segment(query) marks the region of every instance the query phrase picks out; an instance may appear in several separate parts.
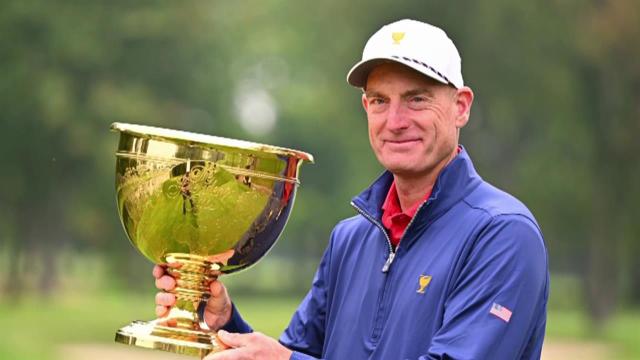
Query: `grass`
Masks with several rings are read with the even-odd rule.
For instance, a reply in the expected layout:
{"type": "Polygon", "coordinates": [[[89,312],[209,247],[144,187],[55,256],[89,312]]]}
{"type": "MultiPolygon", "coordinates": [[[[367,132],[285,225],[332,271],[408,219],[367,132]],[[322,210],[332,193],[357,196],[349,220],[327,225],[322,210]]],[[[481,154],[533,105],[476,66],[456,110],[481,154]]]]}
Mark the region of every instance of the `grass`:
{"type": "Polygon", "coordinates": [[[606,343],[611,345],[619,351],[610,358],[621,359],[640,359],[640,311],[632,310],[626,310],[618,313],[612,318],[609,321],[604,328],[598,331],[594,330],[587,318],[582,312],[576,311],[557,311],[551,310],[548,315],[547,330],[547,339],[562,340],[578,340],[586,342],[591,342],[606,343]]]}
{"type": "MultiPolygon", "coordinates": [[[[0,316],[2,331],[0,338],[0,359],[56,359],[57,347],[63,344],[88,343],[112,343],[115,330],[135,319],[148,320],[153,318],[154,301],[153,294],[145,295],[127,295],[110,293],[101,295],[94,294],[84,295],[67,294],[50,300],[27,298],[20,302],[12,304],[6,301],[0,301],[0,316]]],[[[600,334],[593,333],[584,315],[577,311],[549,311],[547,338],[558,341],[567,340],[593,341],[611,344],[621,351],[615,354],[616,359],[640,359],[640,311],[627,311],[616,315],[600,334]]],[[[241,296],[234,299],[244,318],[257,330],[277,338],[287,324],[300,299],[292,297],[241,296]]]]}
{"type": "MultiPolygon", "coordinates": [[[[99,296],[67,295],[50,300],[28,298],[18,303],[0,302],[0,317],[2,329],[0,340],[0,359],[56,359],[56,350],[59,345],[73,343],[112,343],[116,330],[134,320],[149,320],[154,318],[154,295],[120,295],[108,294],[99,296]]],[[[271,336],[277,337],[287,325],[290,316],[297,306],[298,299],[292,298],[256,297],[240,297],[234,300],[242,312],[243,316],[255,329],[271,336]]]]}
{"type": "Polygon", "coordinates": [[[627,359],[640,359],[640,311],[636,311],[632,312],[626,312],[618,314],[605,329],[603,335],[606,340],[618,345],[622,350],[622,355],[627,359]]]}

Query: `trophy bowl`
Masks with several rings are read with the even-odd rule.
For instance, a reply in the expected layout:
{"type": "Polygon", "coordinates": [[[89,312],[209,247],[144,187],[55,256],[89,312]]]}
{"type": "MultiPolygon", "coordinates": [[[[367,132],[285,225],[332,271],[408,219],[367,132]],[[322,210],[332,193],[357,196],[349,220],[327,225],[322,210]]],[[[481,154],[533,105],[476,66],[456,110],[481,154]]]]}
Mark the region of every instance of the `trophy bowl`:
{"type": "Polygon", "coordinates": [[[110,128],[121,133],[116,158],[116,193],[119,218],[132,245],[143,255],[156,264],[166,264],[166,269],[176,280],[176,303],[167,316],[150,321],[136,321],[116,331],[115,342],[203,357],[209,353],[224,350],[224,346],[204,322],[204,308],[209,297],[208,284],[219,275],[241,271],[256,263],[272,248],[284,228],[292,208],[297,187],[299,168],[303,162],[313,162],[313,156],[301,151],[237,140],[141,125],[114,123],[110,128]]]}

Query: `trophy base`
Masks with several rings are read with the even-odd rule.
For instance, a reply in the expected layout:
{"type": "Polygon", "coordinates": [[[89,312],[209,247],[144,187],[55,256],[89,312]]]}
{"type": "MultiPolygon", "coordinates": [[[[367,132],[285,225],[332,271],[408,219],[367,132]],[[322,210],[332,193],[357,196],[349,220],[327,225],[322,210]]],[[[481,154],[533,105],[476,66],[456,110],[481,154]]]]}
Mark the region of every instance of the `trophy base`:
{"type": "Polygon", "coordinates": [[[228,348],[219,342],[214,332],[208,332],[160,325],[153,321],[148,322],[142,321],[135,321],[130,324],[118,330],[115,336],[115,341],[119,343],[151,349],[155,349],[174,353],[195,356],[202,358],[211,353],[221,351],[228,348]]]}

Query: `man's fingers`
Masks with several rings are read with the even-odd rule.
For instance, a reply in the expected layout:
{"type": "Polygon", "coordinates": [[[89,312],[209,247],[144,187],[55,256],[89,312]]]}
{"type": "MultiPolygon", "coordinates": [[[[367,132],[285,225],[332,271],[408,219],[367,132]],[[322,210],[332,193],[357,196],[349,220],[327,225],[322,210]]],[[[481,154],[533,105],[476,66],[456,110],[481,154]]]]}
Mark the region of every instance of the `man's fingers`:
{"type": "Polygon", "coordinates": [[[223,326],[230,320],[232,313],[232,306],[225,287],[220,281],[215,281],[210,284],[209,289],[212,295],[208,301],[205,313],[205,319],[211,328],[218,329],[223,326]]]}
{"type": "Polygon", "coordinates": [[[224,287],[221,282],[217,281],[213,281],[210,285],[210,290],[212,297],[219,297],[224,294],[224,287]]]}
{"type": "Polygon", "coordinates": [[[202,360],[234,360],[246,358],[242,356],[242,350],[240,349],[229,349],[219,352],[210,354],[202,360]]]}
{"type": "Polygon", "coordinates": [[[156,316],[160,318],[165,316],[169,313],[170,309],[170,308],[165,306],[159,305],[157,305],[155,309],[156,316]]]}
{"type": "Polygon", "coordinates": [[[216,333],[220,343],[231,347],[232,349],[225,350],[211,355],[205,358],[207,360],[233,360],[256,359],[291,359],[292,351],[288,349],[274,339],[258,332],[244,334],[236,333],[229,333],[223,330],[221,330],[216,333]]]}
{"type": "Polygon", "coordinates": [[[166,275],[156,279],[155,283],[157,288],[163,290],[169,291],[174,289],[176,285],[176,282],[174,278],[170,276],[166,275]]]}
{"type": "MultiPolygon", "coordinates": [[[[174,289],[176,285],[175,279],[166,273],[167,264],[158,264],[153,267],[152,273],[155,279],[155,284],[158,289],[169,291],[174,289]]],[[[170,293],[157,293],[155,299],[156,303],[155,312],[157,317],[161,318],[167,315],[170,311],[171,307],[175,305],[176,299],[175,295],[170,293]]]]}
{"type": "Polygon", "coordinates": [[[165,273],[165,269],[160,265],[155,265],[152,273],[154,277],[154,278],[158,279],[164,275],[165,273]]]}
{"type": "Polygon", "coordinates": [[[219,340],[228,346],[233,348],[237,348],[245,346],[249,344],[254,334],[250,333],[246,334],[234,333],[230,333],[220,329],[217,333],[219,340]]]}
{"type": "Polygon", "coordinates": [[[176,301],[176,298],[174,294],[168,293],[157,293],[156,296],[155,300],[157,305],[168,306],[166,307],[174,306],[176,301]]]}

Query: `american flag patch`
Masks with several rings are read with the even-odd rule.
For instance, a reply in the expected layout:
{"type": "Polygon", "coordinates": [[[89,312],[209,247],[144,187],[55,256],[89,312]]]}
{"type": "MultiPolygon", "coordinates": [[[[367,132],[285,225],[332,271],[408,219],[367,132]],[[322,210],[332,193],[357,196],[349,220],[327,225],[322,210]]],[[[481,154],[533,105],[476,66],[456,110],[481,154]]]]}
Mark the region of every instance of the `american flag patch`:
{"type": "Polygon", "coordinates": [[[493,303],[491,308],[490,310],[490,314],[492,314],[496,316],[504,321],[508,323],[512,315],[512,311],[511,311],[505,307],[501,306],[500,304],[494,303],[493,303]]]}

